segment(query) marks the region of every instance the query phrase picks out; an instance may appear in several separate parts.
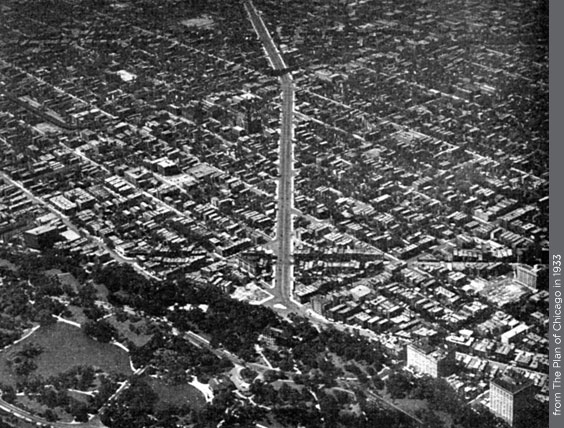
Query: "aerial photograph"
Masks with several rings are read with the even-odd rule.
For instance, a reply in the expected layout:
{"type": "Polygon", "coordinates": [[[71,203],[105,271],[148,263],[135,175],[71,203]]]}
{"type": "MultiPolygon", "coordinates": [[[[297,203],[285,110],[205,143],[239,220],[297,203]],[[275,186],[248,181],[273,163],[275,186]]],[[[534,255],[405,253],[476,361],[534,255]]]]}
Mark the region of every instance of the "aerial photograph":
{"type": "Polygon", "coordinates": [[[549,353],[548,324],[559,328],[561,320],[549,315],[549,121],[548,0],[0,0],[0,428],[549,428],[550,369],[561,365],[549,353]]]}

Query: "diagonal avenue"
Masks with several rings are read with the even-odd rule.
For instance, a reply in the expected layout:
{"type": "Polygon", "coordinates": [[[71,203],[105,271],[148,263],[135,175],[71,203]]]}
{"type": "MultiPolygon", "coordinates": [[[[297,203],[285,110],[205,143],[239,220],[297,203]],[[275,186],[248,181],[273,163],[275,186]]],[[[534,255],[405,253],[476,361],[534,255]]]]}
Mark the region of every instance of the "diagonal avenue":
{"type": "MultiPolygon", "coordinates": [[[[291,297],[293,282],[292,262],[293,244],[293,227],[292,218],[294,185],[293,180],[293,142],[294,90],[292,75],[288,72],[283,74],[279,78],[281,86],[281,97],[282,101],[279,152],[279,169],[280,173],[277,198],[276,253],[275,285],[283,303],[291,306],[291,297]]],[[[286,65],[263,21],[252,2],[246,1],[244,5],[254,29],[262,43],[272,68],[276,70],[283,71],[287,69],[286,65]]]]}

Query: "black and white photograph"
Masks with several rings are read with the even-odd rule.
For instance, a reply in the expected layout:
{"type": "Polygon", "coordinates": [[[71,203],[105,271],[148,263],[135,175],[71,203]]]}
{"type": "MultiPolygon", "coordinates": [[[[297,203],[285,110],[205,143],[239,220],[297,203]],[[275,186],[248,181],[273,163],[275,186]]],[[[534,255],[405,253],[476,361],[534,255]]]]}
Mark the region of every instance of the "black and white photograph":
{"type": "Polygon", "coordinates": [[[564,423],[561,393],[563,388],[561,271],[564,265],[564,219],[564,196],[564,96],[563,66],[553,69],[564,31],[550,0],[0,0],[0,428],[556,428],[564,423]]]}

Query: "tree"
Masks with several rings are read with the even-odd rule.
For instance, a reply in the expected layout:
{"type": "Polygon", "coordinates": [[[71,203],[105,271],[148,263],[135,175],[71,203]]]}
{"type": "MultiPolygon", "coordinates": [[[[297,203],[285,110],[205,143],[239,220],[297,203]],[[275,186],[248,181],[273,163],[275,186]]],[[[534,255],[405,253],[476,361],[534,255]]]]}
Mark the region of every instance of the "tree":
{"type": "Polygon", "coordinates": [[[98,387],[98,391],[96,395],[90,399],[90,405],[97,409],[103,405],[114,393],[118,387],[117,383],[105,375],[99,377],[100,382],[100,386],[98,387]]]}
{"type": "Polygon", "coordinates": [[[117,330],[110,324],[105,320],[99,320],[97,321],[87,321],[83,327],[85,334],[101,342],[106,343],[110,342],[117,334],[117,330]]]}
{"type": "Polygon", "coordinates": [[[130,378],[130,387],[125,390],[123,394],[123,400],[132,411],[142,412],[151,410],[158,397],[157,395],[146,381],[142,378],[134,376],[130,378]]]}
{"type": "Polygon", "coordinates": [[[111,402],[101,416],[103,423],[112,428],[117,427],[152,426],[152,415],[153,409],[158,397],[147,382],[142,378],[135,376],[129,378],[130,384],[116,400],[111,402]]]}
{"type": "Polygon", "coordinates": [[[390,374],[386,382],[386,387],[392,398],[404,398],[407,394],[411,388],[411,382],[409,378],[405,372],[398,372],[390,374]]]}
{"type": "Polygon", "coordinates": [[[422,425],[421,423],[422,428],[444,428],[445,426],[444,422],[436,413],[429,409],[421,409],[416,412],[416,414],[422,421],[422,425]]]}
{"type": "Polygon", "coordinates": [[[17,354],[25,358],[31,359],[36,357],[40,355],[43,351],[42,347],[34,343],[26,343],[23,347],[17,354]]]}
{"type": "Polygon", "coordinates": [[[25,358],[27,359],[22,359],[19,363],[15,364],[14,369],[16,375],[24,377],[28,375],[37,368],[37,366],[33,360],[29,359],[25,358]]]}
{"type": "Polygon", "coordinates": [[[319,400],[320,409],[323,416],[326,421],[336,421],[339,415],[339,411],[340,407],[341,407],[337,401],[332,395],[328,394],[324,394],[319,400]]]}
{"type": "Polygon", "coordinates": [[[14,402],[16,398],[16,392],[14,388],[12,386],[8,385],[4,385],[0,384],[0,390],[2,394],[1,398],[5,401],[9,403],[14,403],[14,402]]]}
{"type": "Polygon", "coordinates": [[[82,367],[82,369],[80,373],[80,377],[79,381],[77,385],[77,388],[81,390],[85,390],[89,388],[94,381],[96,376],[95,369],[91,366],[85,366],[87,367],[82,367]]]}
{"type": "Polygon", "coordinates": [[[50,422],[54,422],[58,420],[58,416],[57,415],[54,411],[50,409],[46,409],[44,413],[44,416],[46,420],[50,422]]]}
{"type": "Polygon", "coordinates": [[[52,409],[52,408],[56,407],[60,404],[59,401],[59,395],[58,397],[57,391],[50,387],[44,387],[42,391],[40,396],[40,400],[43,404],[52,409]]]}
{"type": "Polygon", "coordinates": [[[366,419],[361,426],[364,428],[380,427],[395,428],[411,426],[403,421],[406,417],[397,411],[390,408],[382,406],[381,402],[373,401],[367,401],[363,407],[363,409],[366,415],[366,419]]]}
{"type": "Polygon", "coordinates": [[[93,305],[96,299],[97,292],[95,288],[89,283],[79,288],[77,296],[78,302],[80,306],[89,306],[93,305]]]}
{"type": "Polygon", "coordinates": [[[539,428],[548,426],[549,422],[548,417],[549,413],[547,403],[543,404],[534,399],[525,406],[519,410],[515,421],[514,426],[518,428],[539,428]]]}
{"type": "Polygon", "coordinates": [[[96,321],[105,316],[107,312],[101,307],[94,304],[90,306],[84,307],[83,311],[84,311],[85,316],[91,320],[92,320],[96,321]]]}
{"type": "Polygon", "coordinates": [[[466,428],[482,427],[485,428],[508,428],[508,425],[501,419],[497,417],[488,409],[484,406],[477,406],[473,407],[467,406],[463,406],[460,411],[460,412],[454,415],[453,422],[466,428]]]}
{"type": "Polygon", "coordinates": [[[35,320],[42,326],[47,326],[56,323],[56,318],[54,317],[53,316],[51,312],[45,309],[41,309],[35,316],[35,320]]]}
{"type": "Polygon", "coordinates": [[[68,409],[70,414],[74,417],[76,421],[81,422],[88,422],[88,406],[84,403],[73,399],[70,404],[68,409]]]}
{"type": "Polygon", "coordinates": [[[373,376],[372,379],[374,387],[379,390],[383,389],[385,386],[385,384],[383,380],[378,376],[373,376]]]}
{"type": "Polygon", "coordinates": [[[252,382],[256,377],[258,373],[254,370],[250,368],[246,367],[240,371],[240,376],[247,382],[252,382]]]}

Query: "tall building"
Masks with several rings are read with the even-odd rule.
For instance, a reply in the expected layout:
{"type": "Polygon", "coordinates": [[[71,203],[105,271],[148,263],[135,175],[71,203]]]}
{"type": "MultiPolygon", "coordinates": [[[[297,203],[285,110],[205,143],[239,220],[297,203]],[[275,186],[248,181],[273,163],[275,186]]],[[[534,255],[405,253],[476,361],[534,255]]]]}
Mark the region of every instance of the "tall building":
{"type": "Polygon", "coordinates": [[[425,344],[407,344],[407,366],[413,367],[417,371],[423,374],[427,374],[433,377],[443,377],[452,374],[455,366],[455,354],[454,350],[443,348],[438,348],[425,344]]]}
{"type": "Polygon", "coordinates": [[[514,264],[514,277],[517,282],[531,289],[536,290],[537,286],[537,282],[538,274],[539,270],[537,266],[533,267],[523,264],[514,264]]]}
{"type": "Polygon", "coordinates": [[[533,397],[533,382],[516,374],[505,374],[500,377],[490,381],[490,410],[497,416],[506,421],[509,425],[519,427],[515,423],[518,418],[520,412],[527,408],[530,401],[533,397]]]}

